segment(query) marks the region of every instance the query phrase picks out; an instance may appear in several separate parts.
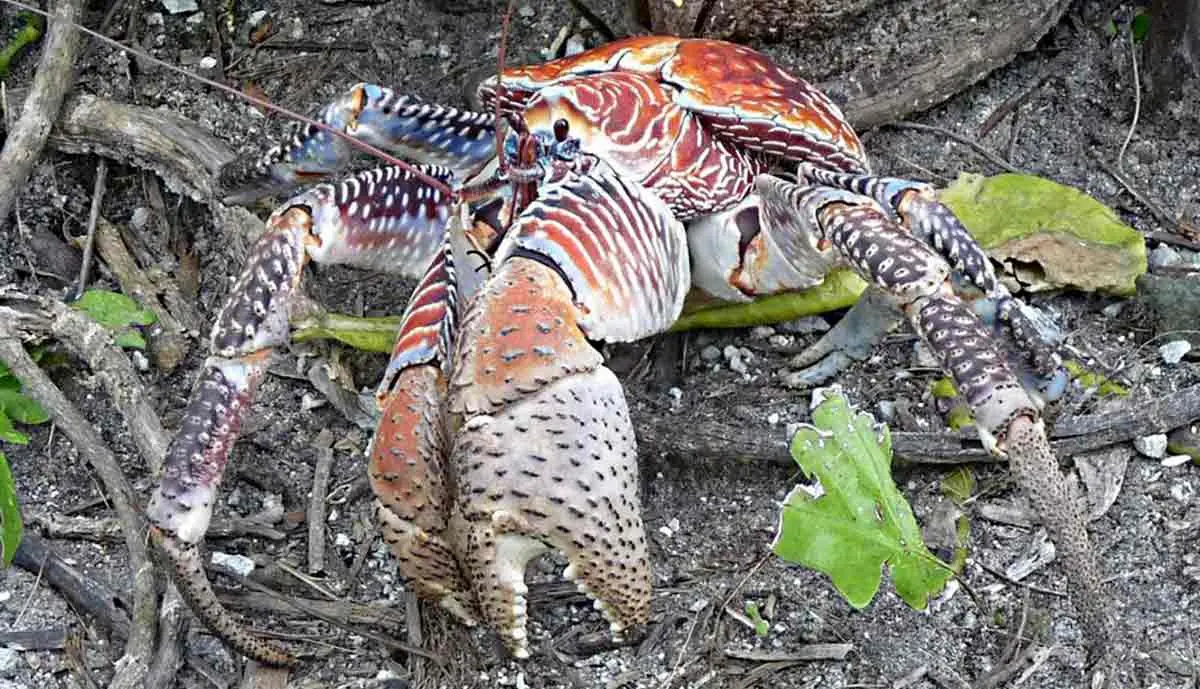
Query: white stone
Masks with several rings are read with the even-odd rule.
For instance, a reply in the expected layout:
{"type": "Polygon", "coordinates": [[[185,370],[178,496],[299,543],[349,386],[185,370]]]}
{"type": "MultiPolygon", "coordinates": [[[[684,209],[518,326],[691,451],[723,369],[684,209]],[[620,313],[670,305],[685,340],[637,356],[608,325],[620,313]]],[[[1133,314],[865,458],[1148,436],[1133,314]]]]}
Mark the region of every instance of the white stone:
{"type": "Polygon", "coordinates": [[[1168,441],[1166,434],[1154,434],[1133,439],[1133,444],[1136,450],[1141,454],[1147,457],[1155,459],[1162,459],[1165,455],[1168,441]]]}
{"type": "Polygon", "coordinates": [[[172,14],[178,14],[191,12],[195,12],[199,10],[199,6],[196,0],[162,0],[162,4],[167,11],[172,14]]]}
{"type": "Polygon", "coordinates": [[[214,69],[217,65],[217,61],[215,57],[209,56],[205,56],[198,63],[200,68],[205,70],[214,69]]]}
{"type": "Polygon", "coordinates": [[[334,540],[334,544],[339,547],[349,547],[352,543],[351,539],[347,534],[343,533],[336,533],[334,540]]]}
{"type": "Polygon", "coordinates": [[[1191,343],[1187,340],[1176,340],[1160,346],[1158,350],[1163,362],[1169,365],[1174,365],[1180,363],[1185,355],[1192,350],[1191,343]]]}
{"type": "Polygon", "coordinates": [[[14,673],[19,669],[20,657],[18,651],[11,648],[4,647],[0,649],[0,676],[6,676],[14,673]]]}
{"type": "Polygon", "coordinates": [[[224,567],[235,572],[244,577],[248,576],[252,573],[256,566],[253,560],[245,556],[220,552],[214,552],[210,555],[212,564],[224,567]]]}

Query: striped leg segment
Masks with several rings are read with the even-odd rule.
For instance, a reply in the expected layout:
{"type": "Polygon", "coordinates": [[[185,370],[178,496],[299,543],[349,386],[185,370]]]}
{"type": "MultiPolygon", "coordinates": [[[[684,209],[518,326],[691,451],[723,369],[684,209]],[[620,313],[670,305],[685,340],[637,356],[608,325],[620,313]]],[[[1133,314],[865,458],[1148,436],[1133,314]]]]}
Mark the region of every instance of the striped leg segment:
{"type": "Polygon", "coordinates": [[[291,659],[283,650],[258,639],[245,630],[219,605],[205,578],[199,548],[209,524],[217,490],[229,454],[258,385],[264,375],[272,349],[287,343],[289,307],[307,262],[342,263],[413,272],[416,261],[428,264],[431,258],[425,237],[445,232],[436,226],[448,216],[448,201],[399,172],[368,171],[337,185],[323,185],[292,199],[268,220],[266,234],[259,240],[219,314],[211,335],[209,358],[187,408],[183,424],[169,448],[163,476],[146,509],[157,539],[175,565],[181,591],[199,617],[239,652],[269,664],[287,664],[291,659]],[[386,202],[398,194],[415,194],[407,205],[386,202]]]}
{"type": "MultiPolygon", "coordinates": [[[[463,180],[481,168],[495,153],[493,114],[477,113],[424,102],[377,85],[361,83],[354,86],[322,111],[319,121],[358,140],[416,162],[445,166],[463,180]]],[[[221,173],[221,187],[227,191],[227,202],[247,202],[275,191],[321,180],[343,168],[354,153],[348,141],[310,125],[295,126],[284,140],[257,159],[241,159],[226,166],[221,173]]]]}
{"type": "Polygon", "coordinates": [[[485,619],[518,658],[527,655],[525,566],[547,548],[562,552],[570,563],[563,574],[594,599],[616,635],[648,618],[650,579],[645,530],[640,516],[636,445],[623,390],[588,339],[634,339],[666,329],[677,318],[688,284],[686,243],[682,228],[659,199],[635,184],[624,182],[604,165],[543,189],[509,231],[496,256],[497,269],[464,316],[450,388],[450,409],[462,419],[451,449],[452,472],[458,480],[453,532],[485,619]]]}
{"type": "Polygon", "coordinates": [[[370,447],[369,475],[376,502],[376,516],[384,538],[397,560],[399,572],[422,598],[436,601],[465,624],[474,625],[478,615],[472,592],[466,584],[452,546],[445,538],[452,499],[446,462],[449,448],[446,371],[456,328],[456,298],[454,264],[448,243],[447,250],[436,256],[409,301],[389,365],[375,397],[382,417],[370,447]]]}
{"type": "Polygon", "coordinates": [[[992,264],[985,252],[951,211],[937,200],[935,190],[929,185],[902,179],[836,172],[803,163],[799,169],[800,176],[813,183],[850,191],[874,199],[897,221],[948,261],[953,270],[984,292],[986,304],[980,304],[980,310],[993,311],[1005,322],[1039,374],[1048,377],[1055,376],[1061,362],[1056,352],[1064,336],[1052,319],[1013,296],[997,278],[992,264]]]}
{"type": "Polygon", "coordinates": [[[1089,635],[1099,648],[1107,643],[1108,627],[1098,563],[1088,538],[1081,501],[1063,477],[1047,441],[1038,403],[1028,394],[1007,365],[1000,347],[972,310],[954,292],[947,280],[951,268],[935,251],[894,224],[880,207],[865,200],[859,207],[832,203],[819,213],[823,234],[861,275],[892,294],[901,303],[911,323],[955,381],[957,388],[972,407],[981,440],[991,452],[1009,457],[1015,473],[1056,545],[1062,550],[1074,597],[1089,635]]]}

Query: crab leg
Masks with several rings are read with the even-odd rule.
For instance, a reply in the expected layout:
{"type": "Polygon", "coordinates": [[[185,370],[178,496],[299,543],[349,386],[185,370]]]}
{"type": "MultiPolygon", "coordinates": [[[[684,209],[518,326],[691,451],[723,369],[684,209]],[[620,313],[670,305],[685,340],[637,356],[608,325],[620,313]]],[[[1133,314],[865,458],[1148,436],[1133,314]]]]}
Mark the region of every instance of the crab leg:
{"type": "Polygon", "coordinates": [[[1061,363],[1057,351],[1063,335],[1054,322],[1017,298],[997,279],[990,259],[953,213],[936,199],[936,192],[930,185],[903,179],[837,172],[802,163],[799,168],[799,176],[811,182],[851,191],[873,199],[884,207],[903,226],[945,258],[952,268],[982,290],[1002,320],[1008,323],[1017,341],[1028,354],[1037,371],[1044,375],[1052,375],[1061,363]]]}
{"type": "MultiPolygon", "coordinates": [[[[466,179],[479,170],[495,155],[494,120],[492,113],[478,113],[425,102],[378,85],[358,83],[326,107],[318,118],[322,123],[373,146],[418,162],[448,167],[460,179],[466,179]]],[[[353,154],[352,146],[341,138],[311,126],[296,126],[286,138],[257,159],[238,159],[221,170],[221,186],[229,192],[228,200],[243,202],[268,194],[280,187],[289,188],[321,180],[335,173],[349,162],[353,154]]]]}
{"type": "Polygon", "coordinates": [[[648,618],[650,578],[645,534],[639,511],[636,444],[622,387],[589,340],[631,341],[666,329],[677,317],[689,284],[686,242],[682,228],[660,199],[636,184],[622,180],[604,163],[587,173],[545,188],[509,230],[495,257],[496,270],[464,317],[450,389],[450,409],[463,420],[454,438],[451,459],[458,486],[455,535],[485,619],[517,657],[527,657],[525,564],[550,547],[565,553],[569,564],[563,574],[594,599],[616,635],[648,618]]]}
{"type": "MultiPolygon", "coordinates": [[[[322,185],[292,199],[268,219],[267,230],[254,249],[213,326],[209,357],[185,413],[183,424],[170,446],[163,476],[147,507],[155,538],[174,563],[181,592],[204,622],[238,651],[268,664],[288,664],[291,659],[285,652],[245,631],[218,603],[204,574],[200,546],[210,520],[217,489],[229,455],[256,390],[266,372],[271,350],[287,342],[289,305],[308,260],[364,266],[412,274],[428,263],[442,242],[450,201],[403,170],[387,168],[363,172],[336,185],[322,185]]],[[[429,168],[425,172],[447,181],[451,176],[447,169],[429,168]]]]}
{"type": "Polygon", "coordinates": [[[1106,643],[1107,616],[1098,565],[1090,545],[1080,500],[1063,477],[1046,438],[1039,408],[1007,366],[1002,352],[974,312],[954,292],[948,280],[952,267],[934,250],[894,223],[882,206],[866,198],[850,205],[842,192],[820,187],[802,187],[779,181],[779,189],[802,216],[815,210],[819,232],[863,278],[888,292],[900,304],[911,323],[955,381],[959,391],[973,409],[980,439],[989,450],[1008,459],[1017,478],[1071,570],[1069,580],[1086,629],[1095,635],[1098,648],[1106,643]]]}

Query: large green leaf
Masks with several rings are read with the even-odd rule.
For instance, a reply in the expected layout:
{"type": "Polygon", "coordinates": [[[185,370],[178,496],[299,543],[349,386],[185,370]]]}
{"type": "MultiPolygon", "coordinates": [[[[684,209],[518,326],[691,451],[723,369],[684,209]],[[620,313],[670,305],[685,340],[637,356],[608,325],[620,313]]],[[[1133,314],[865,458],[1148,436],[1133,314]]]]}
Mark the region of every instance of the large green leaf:
{"type": "Polygon", "coordinates": [[[48,415],[37,402],[18,391],[7,389],[0,389],[0,414],[6,415],[17,422],[25,424],[39,424],[44,423],[49,419],[48,415]]]}
{"type": "Polygon", "coordinates": [[[1123,295],[1134,294],[1136,277],[1146,272],[1147,260],[1144,237],[1119,219],[1113,210],[1080,190],[1032,175],[1002,174],[991,177],[965,172],[939,194],[940,200],[949,207],[991,257],[1002,262],[1011,261],[1020,266],[1041,269],[1040,286],[1064,286],[1123,295]]]}
{"type": "Polygon", "coordinates": [[[117,344],[123,347],[144,349],[146,345],[144,338],[132,326],[148,326],[156,322],[157,318],[153,312],[143,308],[133,299],[123,294],[100,290],[87,290],[73,306],[81,310],[98,323],[112,330],[117,344]]]}
{"type": "Polygon", "coordinates": [[[795,488],[786,499],[773,549],[778,556],[823,572],[853,607],[864,608],[878,591],[884,565],[889,569],[897,593],[912,607],[924,610],[930,597],[942,589],[953,572],[929,552],[909,504],[895,486],[890,472],[891,442],[886,427],[878,426],[870,415],[853,410],[843,396],[831,393],[813,412],[814,425],[801,427],[792,441],[792,455],[807,476],[818,478],[823,493],[815,497],[802,487],[795,488]]]}
{"type": "Polygon", "coordinates": [[[10,566],[22,536],[23,528],[19,506],[16,498],[14,481],[4,453],[0,451],[0,561],[5,567],[10,566]]]}

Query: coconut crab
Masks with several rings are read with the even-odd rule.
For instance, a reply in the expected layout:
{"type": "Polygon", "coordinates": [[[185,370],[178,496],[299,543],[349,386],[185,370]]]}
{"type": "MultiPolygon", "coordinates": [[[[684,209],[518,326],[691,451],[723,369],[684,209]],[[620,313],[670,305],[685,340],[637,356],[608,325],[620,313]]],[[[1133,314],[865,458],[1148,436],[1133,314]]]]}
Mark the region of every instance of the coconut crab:
{"type": "MultiPolygon", "coordinates": [[[[752,49],[711,40],[641,36],[539,66],[513,68],[479,86],[479,95],[499,116],[423,103],[376,85],[358,84],[322,112],[325,125],[421,163],[419,168],[383,167],[304,191],[276,209],[213,327],[211,350],[148,510],[156,539],[174,562],[183,594],[206,623],[240,652],[271,664],[290,662],[285,652],[247,633],[217,603],[204,575],[199,551],[224,465],[273,348],[287,343],[289,301],[309,260],[377,269],[419,278],[376,398],[381,416],[370,450],[369,469],[380,527],[412,589],[468,623],[487,623],[518,658],[528,655],[524,566],[551,547],[570,562],[564,573],[592,598],[616,635],[647,620],[651,593],[649,563],[639,504],[636,446],[621,385],[592,343],[635,340],[664,331],[676,318],[691,286],[733,302],[817,285],[834,266],[850,266],[874,289],[814,350],[813,360],[870,343],[891,321],[877,316],[881,304],[899,307],[973,407],[980,438],[991,451],[1008,456],[1073,571],[1086,628],[1095,636],[1105,630],[1097,570],[1081,515],[1046,443],[1039,400],[1020,384],[992,335],[953,287],[952,273],[974,284],[1042,369],[1055,364],[1053,329],[998,282],[987,257],[927,184],[872,175],[859,138],[829,98],[752,49]],[[794,179],[770,173],[780,163],[796,165],[794,179]]],[[[309,126],[261,157],[226,170],[226,181],[296,185],[332,176],[351,154],[344,140],[309,126]]]]}

